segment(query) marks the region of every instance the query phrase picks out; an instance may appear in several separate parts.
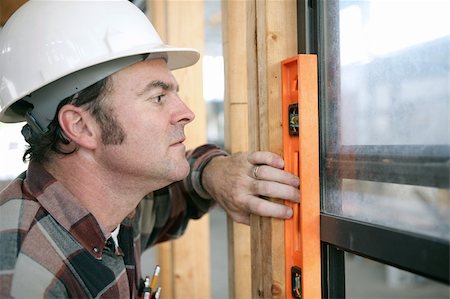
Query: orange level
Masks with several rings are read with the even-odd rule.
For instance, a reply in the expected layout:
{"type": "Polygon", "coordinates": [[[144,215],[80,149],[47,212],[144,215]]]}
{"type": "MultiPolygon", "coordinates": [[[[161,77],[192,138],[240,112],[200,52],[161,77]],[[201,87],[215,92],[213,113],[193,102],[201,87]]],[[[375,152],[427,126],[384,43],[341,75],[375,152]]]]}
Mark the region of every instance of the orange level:
{"type": "Polygon", "coordinates": [[[282,89],[284,157],[286,164],[285,169],[290,172],[300,177],[300,204],[293,203],[286,201],[287,205],[291,206],[294,212],[293,217],[285,222],[285,254],[286,276],[286,298],[316,299],[321,298],[321,269],[320,246],[320,197],[319,174],[319,142],[318,119],[318,88],[317,55],[300,55],[282,61],[282,89]]]}

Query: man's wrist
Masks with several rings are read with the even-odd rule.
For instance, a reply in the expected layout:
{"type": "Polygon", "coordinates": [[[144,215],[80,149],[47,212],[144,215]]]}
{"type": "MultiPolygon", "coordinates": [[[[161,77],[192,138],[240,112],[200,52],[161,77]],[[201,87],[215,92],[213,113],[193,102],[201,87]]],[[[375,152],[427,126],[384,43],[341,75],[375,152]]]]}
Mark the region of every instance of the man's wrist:
{"type": "Polygon", "coordinates": [[[213,187],[211,183],[213,182],[215,177],[214,174],[218,175],[217,174],[216,170],[215,172],[215,167],[221,167],[217,165],[221,159],[225,159],[226,155],[218,155],[213,157],[212,157],[204,167],[200,177],[200,180],[203,191],[207,194],[209,198],[212,198],[212,187],[213,187]]]}
{"type": "Polygon", "coordinates": [[[192,154],[194,157],[190,164],[191,166],[191,177],[190,179],[193,190],[198,196],[204,199],[211,199],[212,197],[208,191],[211,187],[208,185],[210,176],[212,179],[215,175],[212,168],[213,164],[209,164],[216,158],[227,156],[230,155],[225,151],[216,146],[208,144],[196,149],[192,154]],[[206,189],[204,184],[204,183],[206,184],[206,189]]]}

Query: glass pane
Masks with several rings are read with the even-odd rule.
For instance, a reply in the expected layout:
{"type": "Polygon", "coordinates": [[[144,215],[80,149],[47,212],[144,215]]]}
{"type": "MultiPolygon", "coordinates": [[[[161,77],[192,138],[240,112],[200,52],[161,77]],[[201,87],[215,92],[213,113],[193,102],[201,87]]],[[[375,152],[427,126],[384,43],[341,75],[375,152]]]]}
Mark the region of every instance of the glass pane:
{"type": "Polygon", "coordinates": [[[341,98],[339,116],[342,120],[341,129],[341,144],[361,145],[366,144],[450,144],[449,121],[450,21],[450,1],[396,1],[341,1],[339,23],[341,79],[341,98]]]}
{"type": "Polygon", "coordinates": [[[449,239],[450,211],[449,177],[450,169],[450,2],[438,0],[420,1],[337,0],[322,2],[322,23],[319,52],[322,57],[321,72],[322,89],[321,93],[323,140],[323,166],[325,194],[322,208],[324,212],[449,239]]]}
{"type": "Polygon", "coordinates": [[[416,232],[444,239],[449,238],[450,227],[449,220],[450,211],[449,198],[449,194],[448,190],[427,187],[375,182],[359,180],[343,179],[340,191],[332,190],[328,193],[330,205],[326,208],[333,211],[339,211],[340,215],[366,222],[382,224],[394,228],[416,232]],[[340,206],[331,206],[337,202],[340,206]]]}
{"type": "Polygon", "coordinates": [[[437,0],[423,1],[400,1],[337,0],[321,2],[324,25],[321,29],[320,51],[324,62],[321,66],[322,98],[322,121],[324,166],[323,166],[325,194],[322,208],[324,212],[446,239],[450,239],[450,195],[449,191],[450,141],[450,2],[437,0]]]}
{"type": "Polygon", "coordinates": [[[378,299],[382,298],[399,299],[427,298],[438,299],[448,299],[450,294],[450,287],[411,273],[355,255],[346,252],[345,259],[345,265],[346,295],[346,299],[378,299]]]}

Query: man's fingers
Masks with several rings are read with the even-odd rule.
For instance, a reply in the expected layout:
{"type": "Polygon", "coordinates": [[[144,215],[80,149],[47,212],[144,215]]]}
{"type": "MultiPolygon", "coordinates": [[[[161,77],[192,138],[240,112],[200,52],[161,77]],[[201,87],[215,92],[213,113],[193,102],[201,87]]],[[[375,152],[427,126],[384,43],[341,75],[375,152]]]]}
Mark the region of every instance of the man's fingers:
{"type": "Polygon", "coordinates": [[[283,169],[284,165],[284,161],[279,155],[269,152],[262,151],[258,151],[252,153],[248,155],[248,162],[254,165],[263,165],[261,164],[269,165],[276,168],[283,169]]]}
{"type": "Polygon", "coordinates": [[[252,196],[248,201],[248,209],[250,213],[266,217],[272,217],[284,219],[288,219],[292,217],[293,212],[291,208],[287,206],[280,204],[268,201],[258,197],[252,196]]]}
{"type": "Polygon", "coordinates": [[[258,180],[271,181],[292,186],[298,188],[300,183],[298,177],[290,173],[283,170],[266,165],[258,165],[253,167],[252,167],[251,171],[250,176],[258,180]]]}
{"type": "Polygon", "coordinates": [[[254,180],[251,187],[252,194],[274,198],[282,199],[287,200],[294,202],[299,202],[300,196],[300,192],[298,188],[293,186],[271,181],[254,180]]]}

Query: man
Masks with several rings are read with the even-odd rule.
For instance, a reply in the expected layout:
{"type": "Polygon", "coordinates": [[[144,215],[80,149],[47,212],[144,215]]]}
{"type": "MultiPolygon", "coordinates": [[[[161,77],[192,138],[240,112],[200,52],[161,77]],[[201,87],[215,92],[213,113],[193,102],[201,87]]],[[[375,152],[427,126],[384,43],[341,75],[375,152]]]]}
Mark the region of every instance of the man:
{"type": "Polygon", "coordinates": [[[193,50],[165,46],[143,13],[127,1],[55,1],[31,0],[19,9],[3,28],[0,38],[0,120],[6,122],[27,121],[22,132],[30,146],[24,156],[30,160],[28,169],[0,193],[0,297],[33,298],[37,297],[78,298],[138,298],[142,282],[139,266],[141,251],[157,243],[180,236],[191,219],[200,218],[217,201],[236,222],[249,223],[250,213],[288,219],[293,213],[288,207],[263,200],[258,196],[271,196],[296,201],[299,196],[297,178],[284,171],[282,158],[264,151],[250,154],[229,155],[215,146],[205,145],[186,153],[184,127],[194,119],[194,114],[178,96],[179,85],[170,70],[195,64],[200,56],[193,50]]]}

